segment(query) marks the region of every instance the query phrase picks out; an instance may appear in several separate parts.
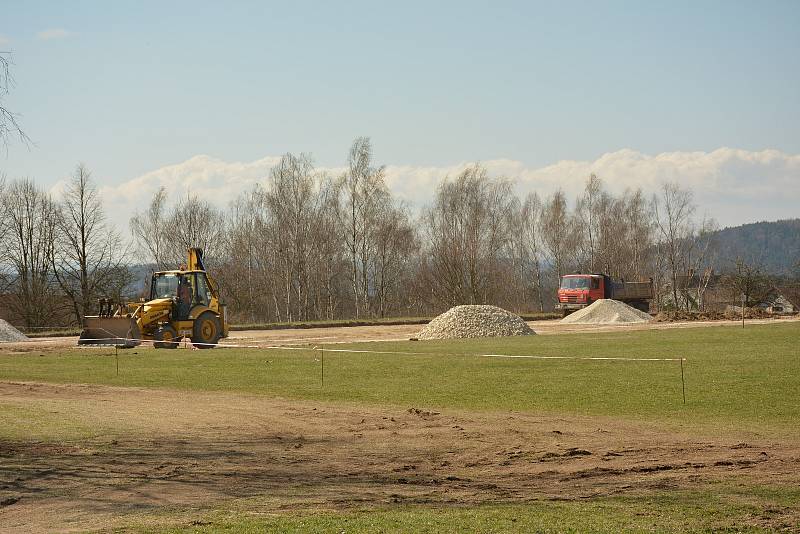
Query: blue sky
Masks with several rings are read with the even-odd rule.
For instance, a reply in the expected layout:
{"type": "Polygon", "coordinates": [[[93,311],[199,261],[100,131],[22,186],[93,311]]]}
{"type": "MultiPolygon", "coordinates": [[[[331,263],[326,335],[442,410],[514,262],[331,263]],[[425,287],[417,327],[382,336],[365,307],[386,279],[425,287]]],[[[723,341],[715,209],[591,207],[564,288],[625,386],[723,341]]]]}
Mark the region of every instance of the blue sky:
{"type": "MultiPolygon", "coordinates": [[[[790,161],[776,185],[800,184],[793,158],[800,153],[800,2],[580,2],[544,4],[529,2],[235,2],[41,2],[4,0],[0,13],[0,49],[13,50],[15,86],[4,104],[22,115],[22,124],[36,144],[29,149],[14,143],[0,159],[0,169],[10,178],[27,175],[48,186],[68,175],[78,161],[86,162],[103,185],[121,184],[202,154],[227,162],[250,162],[288,152],[311,152],[321,167],[341,167],[353,137],[371,135],[379,161],[390,165],[444,169],[468,161],[510,160],[535,170],[564,160],[590,162],[624,149],[643,154],[710,152],[725,147],[752,152],[775,150],[790,161]]],[[[615,175],[601,176],[614,188],[615,175]]],[[[749,218],[773,218],[765,211],[749,218]]]]}

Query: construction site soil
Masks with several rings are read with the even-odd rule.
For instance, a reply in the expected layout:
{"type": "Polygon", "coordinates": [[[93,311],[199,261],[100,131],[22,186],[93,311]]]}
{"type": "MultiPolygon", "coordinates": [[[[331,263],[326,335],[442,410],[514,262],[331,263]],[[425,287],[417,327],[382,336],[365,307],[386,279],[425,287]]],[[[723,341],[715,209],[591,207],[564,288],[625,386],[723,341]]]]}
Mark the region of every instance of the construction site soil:
{"type": "MultiPolygon", "coordinates": [[[[246,509],[248,513],[270,514],[291,511],[341,510],[411,504],[435,506],[593,499],[608,496],[636,496],[661,491],[703,491],[719,481],[743,487],[773,484],[792,487],[800,484],[800,443],[796,437],[777,437],[734,430],[709,434],[610,417],[553,416],[512,412],[492,413],[445,410],[438,412],[417,406],[381,407],[341,403],[275,399],[240,393],[210,393],[84,385],[61,385],[0,381],[0,402],[30,408],[32,413],[81,414],[104,423],[104,430],[79,440],[0,440],[0,531],[55,531],[109,529],[176,513],[187,525],[202,511],[246,509]]],[[[235,331],[225,343],[270,346],[407,339],[420,330],[418,324],[305,330],[235,331]]],[[[723,325],[741,327],[736,321],[607,325],[565,324],[554,320],[528,322],[538,335],[605,331],[686,328],[723,325]]],[[[77,337],[66,337],[0,344],[0,353],[43,353],[75,348],[77,337]]],[[[758,526],[772,529],[800,523],[796,507],[769,514],[758,526]]],[[[752,320],[749,324],[800,320],[796,318],[752,320]]]]}
{"type": "MultiPolygon", "coordinates": [[[[420,325],[392,325],[341,327],[288,330],[252,330],[232,331],[229,338],[222,340],[220,344],[229,345],[285,346],[299,345],[380,341],[400,341],[416,337],[420,330],[420,325]]],[[[741,320],[723,320],[703,321],[699,320],[626,324],[567,324],[555,319],[526,322],[534,332],[541,335],[628,330],[687,328],[718,326],[741,327],[741,320]]],[[[33,338],[24,342],[0,342],[0,354],[11,352],[49,352],[77,347],[77,335],[63,337],[33,338]]],[[[746,324],[764,324],[788,321],[800,321],[800,315],[748,320],[746,324]]]]}
{"type": "MultiPolygon", "coordinates": [[[[237,509],[236,499],[246,499],[248,514],[329,509],[343,510],[396,504],[463,505],[580,499],[644,494],[657,491],[703,490],[719,479],[735,485],[781,484],[789,487],[800,484],[800,443],[755,436],[710,437],[604,417],[559,417],[513,413],[432,412],[415,408],[383,408],[319,402],[275,400],[247,394],[182,392],[82,385],[54,385],[0,382],[0,400],[70,413],[84,412],[120,427],[97,437],[62,443],[0,441],[0,499],[0,530],[25,532],[106,529],[158,511],[187,514],[184,519],[191,522],[192,511],[237,509]]],[[[797,524],[796,508],[770,515],[766,528],[797,524]]]]}

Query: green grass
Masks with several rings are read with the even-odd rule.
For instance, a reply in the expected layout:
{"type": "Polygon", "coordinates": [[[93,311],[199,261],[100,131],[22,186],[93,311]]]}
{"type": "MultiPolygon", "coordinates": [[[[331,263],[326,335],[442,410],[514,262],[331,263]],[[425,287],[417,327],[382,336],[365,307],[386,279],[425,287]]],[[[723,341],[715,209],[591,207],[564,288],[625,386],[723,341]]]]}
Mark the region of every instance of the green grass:
{"type": "Polygon", "coordinates": [[[210,391],[236,391],[288,398],[452,409],[519,411],[618,416],[638,420],[672,422],[687,425],[715,425],[796,432],[800,414],[800,355],[798,349],[800,322],[750,326],[745,329],[718,327],[557,335],[475,340],[353,344],[352,349],[427,353],[412,355],[325,352],[325,387],[320,386],[320,363],[313,351],[242,349],[218,349],[207,351],[134,349],[120,352],[120,373],[116,375],[113,348],[72,349],[61,354],[40,354],[0,355],[0,379],[70,383],[87,383],[210,391]],[[552,356],[685,357],[687,404],[682,404],[680,367],[678,362],[637,362],[507,359],[474,356],[483,353],[552,356]]]}
{"type": "Polygon", "coordinates": [[[75,440],[92,437],[98,432],[98,428],[91,428],[83,422],[72,416],[65,416],[58,406],[51,402],[44,406],[36,406],[5,401],[0,404],[0,437],[12,440],[24,440],[31,439],[60,441],[66,439],[75,440]]]}
{"type": "Polygon", "coordinates": [[[472,507],[419,507],[399,505],[393,508],[344,512],[289,513],[278,515],[260,515],[241,511],[259,507],[251,500],[234,506],[232,510],[195,514],[182,520],[167,517],[157,518],[161,526],[151,527],[133,521],[124,528],[148,532],[223,532],[234,533],[257,532],[464,532],[674,532],[701,531],[764,532],[790,527],[797,516],[800,492],[797,488],[749,487],[745,489],[720,486],[705,491],[683,491],[643,496],[598,498],[587,501],[541,501],[524,504],[503,504],[472,507]]]}

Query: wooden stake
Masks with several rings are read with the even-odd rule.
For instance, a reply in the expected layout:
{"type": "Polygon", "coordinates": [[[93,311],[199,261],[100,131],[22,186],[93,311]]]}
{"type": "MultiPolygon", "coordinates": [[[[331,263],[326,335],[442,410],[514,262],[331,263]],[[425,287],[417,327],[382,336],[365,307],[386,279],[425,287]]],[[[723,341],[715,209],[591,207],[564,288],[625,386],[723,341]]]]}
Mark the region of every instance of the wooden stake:
{"type": "Polygon", "coordinates": [[[682,386],[683,402],[684,406],[686,404],[685,385],[684,371],[684,367],[683,363],[684,359],[683,357],[680,358],[681,374],[682,386]]]}
{"type": "Polygon", "coordinates": [[[742,317],[742,326],[744,329],[745,325],[745,296],[743,292],[742,295],[742,305],[741,309],[742,317]]]}

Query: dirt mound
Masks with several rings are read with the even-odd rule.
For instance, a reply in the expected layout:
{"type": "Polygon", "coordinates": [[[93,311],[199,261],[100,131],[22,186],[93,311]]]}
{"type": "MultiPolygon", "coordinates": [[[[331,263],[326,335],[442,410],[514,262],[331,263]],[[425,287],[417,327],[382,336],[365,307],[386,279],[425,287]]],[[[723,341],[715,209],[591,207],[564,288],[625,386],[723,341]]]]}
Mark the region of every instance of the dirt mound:
{"type": "Polygon", "coordinates": [[[562,319],[560,322],[570,324],[602,324],[625,323],[641,323],[648,322],[652,320],[651,316],[647,313],[636,309],[622,302],[610,299],[600,299],[587,307],[579,310],[562,319]]]}
{"type": "Polygon", "coordinates": [[[723,312],[715,311],[707,311],[701,312],[691,311],[673,310],[671,311],[661,311],[655,316],[654,321],[659,322],[674,322],[697,321],[704,321],[723,320],[727,318],[723,312]]]}
{"type": "Polygon", "coordinates": [[[0,319],[0,342],[16,342],[27,341],[28,337],[23,334],[3,319],[0,319]]]}
{"type": "MultiPolygon", "coordinates": [[[[681,310],[661,311],[653,320],[657,322],[680,322],[703,321],[730,320],[741,320],[741,308],[730,307],[725,312],[717,311],[685,311],[681,310]]],[[[761,308],[745,308],[745,319],[755,319],[769,318],[774,317],[761,308]]]]}
{"type": "Polygon", "coordinates": [[[532,335],[536,334],[519,316],[497,307],[488,305],[464,305],[454,307],[433,319],[418,335],[419,339],[449,339],[532,335]]]}

